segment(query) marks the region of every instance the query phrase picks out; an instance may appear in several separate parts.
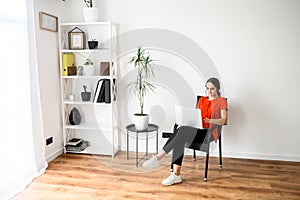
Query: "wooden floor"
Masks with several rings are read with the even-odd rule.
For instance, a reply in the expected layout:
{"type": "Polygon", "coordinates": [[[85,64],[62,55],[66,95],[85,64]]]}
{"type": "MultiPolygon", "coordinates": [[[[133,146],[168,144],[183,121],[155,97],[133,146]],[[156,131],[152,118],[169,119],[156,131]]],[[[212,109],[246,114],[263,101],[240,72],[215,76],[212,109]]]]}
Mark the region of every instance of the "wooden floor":
{"type": "Polygon", "coordinates": [[[22,192],[13,198],[13,200],[60,200],[62,199],[69,200],[122,199],[158,199],[162,200],[171,199],[267,199],[295,199],[300,200],[300,163],[293,162],[269,161],[223,158],[223,169],[219,171],[218,158],[211,158],[209,165],[208,182],[203,182],[204,166],[204,158],[199,158],[195,163],[190,156],[185,156],[182,171],[183,179],[183,183],[168,187],[161,185],[161,180],[165,178],[169,175],[169,168],[167,165],[170,160],[169,158],[164,159],[162,167],[154,171],[147,171],[141,166],[135,168],[135,161],[132,157],[127,162],[125,153],[121,151],[112,161],[112,157],[72,154],[65,154],[50,162],[45,174],[38,177],[22,192]]]}

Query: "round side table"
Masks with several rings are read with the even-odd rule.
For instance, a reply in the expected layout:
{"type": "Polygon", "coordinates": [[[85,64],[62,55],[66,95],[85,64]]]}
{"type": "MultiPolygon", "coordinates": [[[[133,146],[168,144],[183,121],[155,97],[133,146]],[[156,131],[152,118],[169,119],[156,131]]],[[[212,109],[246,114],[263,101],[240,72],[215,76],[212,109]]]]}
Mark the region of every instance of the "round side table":
{"type": "Polygon", "coordinates": [[[148,128],[144,130],[136,130],[134,123],[126,126],[127,134],[126,140],[127,146],[127,161],[129,158],[129,132],[131,132],[135,133],[136,137],[136,167],[138,167],[139,162],[147,156],[148,156],[148,133],[156,131],[156,155],[158,152],[158,130],[159,126],[154,124],[148,124],[148,128]],[[138,153],[138,147],[139,133],[146,133],[146,153],[143,157],[139,158],[138,153]]]}

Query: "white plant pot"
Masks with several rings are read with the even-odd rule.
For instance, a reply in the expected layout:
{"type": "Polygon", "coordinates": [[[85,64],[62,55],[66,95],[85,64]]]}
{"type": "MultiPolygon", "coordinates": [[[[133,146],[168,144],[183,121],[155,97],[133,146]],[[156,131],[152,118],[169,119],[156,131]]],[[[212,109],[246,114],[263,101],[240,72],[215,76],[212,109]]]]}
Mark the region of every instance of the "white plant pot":
{"type": "Polygon", "coordinates": [[[94,74],[94,65],[83,65],[83,74],[86,76],[93,76],[94,74]]]}
{"type": "Polygon", "coordinates": [[[84,7],[83,10],[83,15],[85,22],[97,22],[98,20],[98,8],[94,8],[84,7]]]}
{"type": "Polygon", "coordinates": [[[149,115],[143,114],[145,115],[142,115],[134,114],[133,118],[133,122],[135,125],[136,130],[140,131],[143,130],[147,129],[149,121],[149,115]]]}

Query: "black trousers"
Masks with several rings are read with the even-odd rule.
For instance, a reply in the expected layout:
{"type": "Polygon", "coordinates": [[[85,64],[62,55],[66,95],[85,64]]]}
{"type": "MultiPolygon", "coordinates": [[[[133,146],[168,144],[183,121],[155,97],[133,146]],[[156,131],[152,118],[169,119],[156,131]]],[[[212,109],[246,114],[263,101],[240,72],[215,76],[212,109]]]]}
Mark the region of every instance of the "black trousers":
{"type": "Polygon", "coordinates": [[[184,150],[185,146],[186,143],[191,144],[194,142],[201,143],[203,143],[207,133],[207,129],[198,129],[194,127],[186,126],[181,126],[176,130],[174,130],[174,132],[163,147],[163,149],[167,154],[172,150],[173,150],[172,159],[172,164],[180,165],[181,167],[184,154],[184,150]]]}

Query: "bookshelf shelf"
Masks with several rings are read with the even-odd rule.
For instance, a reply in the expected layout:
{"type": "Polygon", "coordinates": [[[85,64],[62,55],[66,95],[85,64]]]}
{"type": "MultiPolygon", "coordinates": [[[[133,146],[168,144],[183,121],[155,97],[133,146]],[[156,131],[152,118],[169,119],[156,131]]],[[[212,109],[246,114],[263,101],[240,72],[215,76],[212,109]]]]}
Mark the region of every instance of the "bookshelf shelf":
{"type": "Polygon", "coordinates": [[[63,49],[59,51],[62,53],[107,53],[111,51],[110,49],[106,48],[102,48],[98,49],[94,49],[90,50],[90,49],[77,50],[63,49]]]}
{"type": "Polygon", "coordinates": [[[110,76],[62,76],[62,79],[97,79],[110,78],[110,76]]]}
{"type": "Polygon", "coordinates": [[[106,106],[110,107],[110,105],[105,103],[91,102],[90,100],[89,102],[83,101],[72,101],[67,100],[63,101],[64,104],[77,105],[86,105],[101,106],[106,106]]]}
{"type": "Polygon", "coordinates": [[[93,105],[94,103],[90,101],[89,102],[83,101],[69,101],[67,100],[63,102],[64,104],[79,105],[93,105]]]}
{"type": "Polygon", "coordinates": [[[85,22],[64,22],[59,25],[64,26],[97,26],[102,25],[100,26],[106,25],[108,26],[114,23],[109,21],[108,21],[106,22],[87,22],[89,23],[85,22]]]}
{"type": "Polygon", "coordinates": [[[91,23],[79,22],[59,23],[59,44],[61,80],[61,96],[62,114],[64,147],[71,138],[79,138],[89,143],[85,150],[77,151],[68,151],[64,148],[64,153],[83,153],[107,155],[115,156],[119,149],[119,135],[117,127],[117,86],[117,64],[112,58],[116,55],[115,48],[117,43],[115,35],[117,28],[115,23],[111,22],[95,22],[91,23]],[[70,41],[69,32],[77,27],[82,31],[84,36],[82,37],[83,49],[70,49],[70,41]],[[75,106],[80,114],[81,120],[78,125],[70,125],[70,115],[71,111],[75,106]],[[105,87],[105,102],[102,102],[102,98],[94,98],[100,96],[99,83],[101,79],[105,79],[109,81],[108,87],[105,87]],[[93,63],[94,68],[92,74],[87,76],[84,66],[86,59],[90,59],[93,63]],[[82,101],[81,94],[83,91],[83,85],[87,85],[87,91],[92,93],[90,101],[82,101]],[[99,42],[97,49],[89,49],[87,42],[91,36],[99,42]],[[109,101],[106,100],[109,96],[109,101]]]}
{"type": "Polygon", "coordinates": [[[68,125],[64,126],[64,128],[69,129],[85,130],[97,130],[106,131],[110,131],[110,129],[109,128],[105,128],[101,127],[96,123],[82,123],[79,125],[68,125]]]}
{"type": "Polygon", "coordinates": [[[73,152],[75,151],[66,151],[66,153],[70,153],[83,154],[103,154],[108,155],[112,153],[109,148],[108,146],[88,146],[85,150],[81,151],[73,152]]]}

